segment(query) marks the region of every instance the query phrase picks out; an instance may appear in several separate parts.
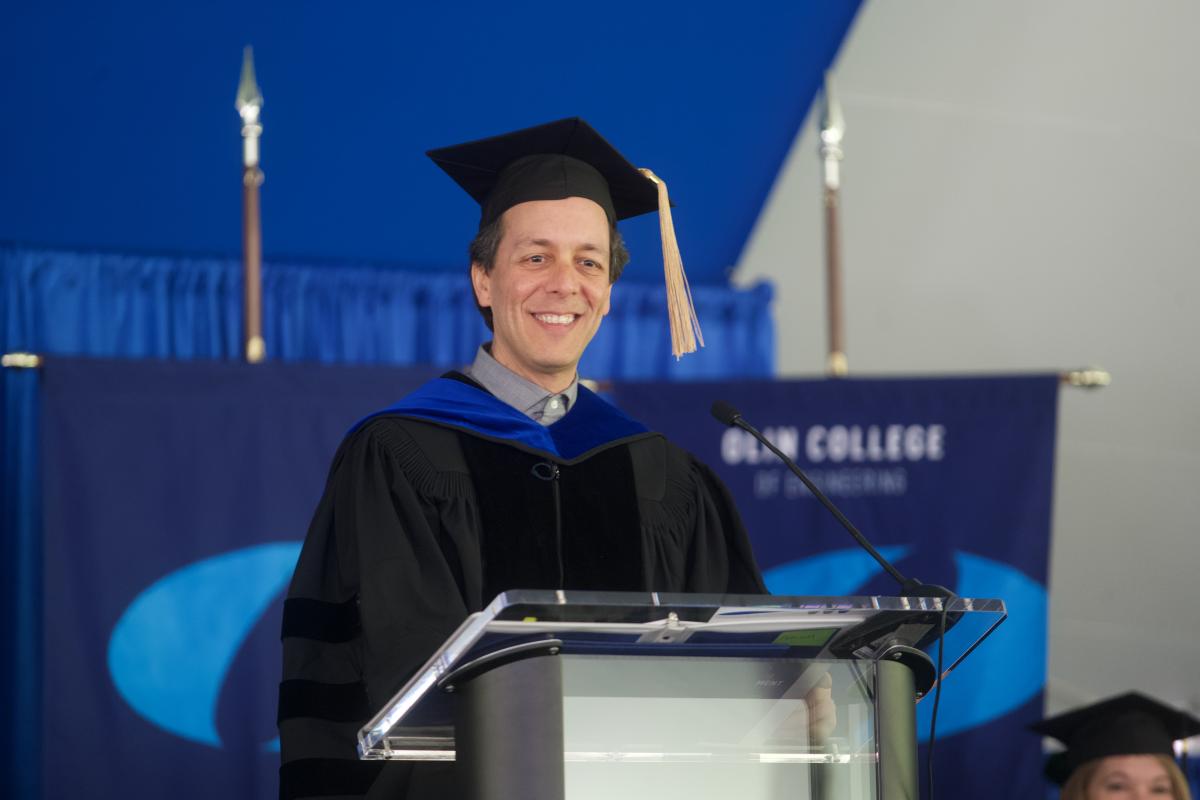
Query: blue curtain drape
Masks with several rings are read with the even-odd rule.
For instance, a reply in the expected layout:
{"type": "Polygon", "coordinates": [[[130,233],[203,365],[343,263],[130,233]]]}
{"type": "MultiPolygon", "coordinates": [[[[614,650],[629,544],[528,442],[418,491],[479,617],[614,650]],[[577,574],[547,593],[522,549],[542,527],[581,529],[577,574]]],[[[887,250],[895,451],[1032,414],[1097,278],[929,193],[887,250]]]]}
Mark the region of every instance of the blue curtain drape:
{"type": "Polygon", "coordinates": [[[0,786],[8,790],[0,793],[9,797],[36,797],[40,769],[38,743],[41,650],[40,621],[41,574],[40,453],[38,430],[38,373],[31,369],[4,369],[0,371],[0,406],[4,415],[0,431],[0,450],[3,460],[3,487],[0,493],[0,525],[4,530],[0,550],[0,594],[4,616],[0,644],[4,654],[0,659],[0,704],[6,711],[0,735],[0,786]]]}
{"type": "MultiPolygon", "coordinates": [[[[177,359],[234,359],[242,357],[242,265],[235,259],[123,255],[0,245],[0,353],[27,352],[49,355],[177,359]]],[[[264,334],[270,360],[336,363],[455,366],[470,362],[479,343],[489,337],[467,289],[466,269],[456,275],[375,267],[268,263],[263,266],[264,334]]],[[[41,538],[37,370],[4,368],[0,373],[3,408],[3,486],[0,492],[0,518],[4,533],[0,582],[4,603],[0,666],[0,702],[9,713],[0,733],[0,795],[36,798],[40,771],[39,742],[41,538]]],[[[693,286],[694,301],[705,332],[706,349],[679,361],[671,358],[664,288],[623,282],[615,286],[610,314],[588,350],[579,371],[586,377],[611,380],[770,378],[775,349],[769,284],[743,290],[714,286],[693,286]]]]}
{"type": "MultiPolygon", "coordinates": [[[[49,354],[188,359],[239,358],[242,326],[241,263],[231,259],[177,258],[43,250],[9,246],[0,248],[2,282],[0,343],[3,353],[21,350],[49,354]]],[[[471,298],[465,273],[416,272],[377,267],[268,263],[263,266],[263,319],[269,359],[288,361],[452,366],[468,362],[487,333],[471,298]]],[[[580,366],[584,376],[599,379],[706,379],[771,376],[774,362],[774,329],[769,310],[773,290],[766,284],[743,290],[720,286],[693,286],[694,299],[704,327],[706,348],[679,362],[671,358],[662,286],[621,282],[614,288],[612,310],[580,366]]]]}

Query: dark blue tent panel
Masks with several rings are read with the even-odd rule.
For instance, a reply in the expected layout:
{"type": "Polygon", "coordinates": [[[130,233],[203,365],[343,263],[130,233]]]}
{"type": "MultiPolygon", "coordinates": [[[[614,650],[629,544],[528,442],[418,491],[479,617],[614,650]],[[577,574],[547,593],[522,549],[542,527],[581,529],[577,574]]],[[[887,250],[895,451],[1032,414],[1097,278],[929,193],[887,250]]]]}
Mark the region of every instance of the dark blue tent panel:
{"type": "MultiPolygon", "coordinates": [[[[665,178],[678,205],[675,222],[693,283],[721,283],[736,261],[790,145],[860,3],[856,0],[828,3],[649,3],[624,0],[597,5],[555,2],[354,3],[349,5],[215,2],[193,7],[136,0],[114,4],[24,4],[7,12],[0,30],[0,100],[14,123],[0,126],[0,239],[71,248],[234,254],[240,250],[240,122],[233,105],[244,44],[254,44],[258,79],[263,91],[264,247],[268,257],[382,261],[412,268],[459,270],[479,211],[422,153],[428,149],[566,116],[584,116],[638,164],[665,178]]],[[[657,224],[652,218],[629,223],[633,281],[658,280],[657,224]]]]}

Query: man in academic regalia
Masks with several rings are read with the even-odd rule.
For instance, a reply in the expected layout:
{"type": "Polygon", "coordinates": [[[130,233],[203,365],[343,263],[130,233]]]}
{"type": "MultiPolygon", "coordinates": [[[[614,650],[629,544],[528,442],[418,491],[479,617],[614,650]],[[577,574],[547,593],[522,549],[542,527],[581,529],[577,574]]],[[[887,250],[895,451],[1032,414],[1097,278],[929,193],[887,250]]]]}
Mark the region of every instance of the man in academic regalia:
{"type": "Polygon", "coordinates": [[[338,449],[290,587],[283,622],[284,671],[278,708],[282,747],[281,796],[453,797],[451,767],[357,761],[356,731],[398,690],[465,618],[508,588],[736,593],[766,592],[744,530],[726,489],[707,467],[580,385],[576,365],[609,308],[611,288],[628,259],[616,221],[669,206],[653,179],[638,171],[582,120],[565,120],[429,153],[482,207],[480,230],[471,247],[470,279],[478,305],[494,335],[468,368],[442,376],[356,426],[338,449]]]}

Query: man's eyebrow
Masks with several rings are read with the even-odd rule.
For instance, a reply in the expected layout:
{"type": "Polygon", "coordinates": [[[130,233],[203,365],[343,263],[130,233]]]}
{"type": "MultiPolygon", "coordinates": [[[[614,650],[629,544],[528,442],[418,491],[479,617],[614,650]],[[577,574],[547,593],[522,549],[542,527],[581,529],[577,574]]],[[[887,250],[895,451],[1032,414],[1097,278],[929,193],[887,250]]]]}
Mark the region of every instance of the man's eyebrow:
{"type": "MultiPolygon", "coordinates": [[[[542,238],[523,238],[516,241],[516,246],[520,247],[524,246],[551,247],[556,244],[553,240],[542,238]]],[[[588,242],[585,242],[577,246],[577,250],[592,252],[603,252],[603,248],[596,244],[588,242]]]]}

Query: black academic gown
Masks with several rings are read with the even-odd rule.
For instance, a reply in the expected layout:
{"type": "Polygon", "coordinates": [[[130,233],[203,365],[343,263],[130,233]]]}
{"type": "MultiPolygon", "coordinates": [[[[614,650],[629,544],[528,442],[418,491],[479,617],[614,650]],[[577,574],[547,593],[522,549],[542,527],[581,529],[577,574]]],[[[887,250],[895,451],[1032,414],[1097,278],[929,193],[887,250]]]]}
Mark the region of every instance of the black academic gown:
{"type": "Polygon", "coordinates": [[[278,714],[282,751],[280,795],[284,798],[361,796],[418,799],[454,796],[452,767],[357,761],[356,731],[388,701],[466,617],[509,588],[731,593],[765,593],[745,532],[727,490],[706,466],[582,387],[575,405],[563,419],[545,428],[507,406],[463,376],[452,373],[427,385],[399,404],[358,424],[337,451],[323,496],[310,526],[285,604],[283,631],[284,666],[278,714]]]}

